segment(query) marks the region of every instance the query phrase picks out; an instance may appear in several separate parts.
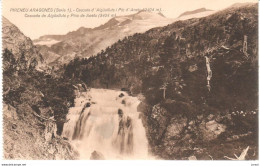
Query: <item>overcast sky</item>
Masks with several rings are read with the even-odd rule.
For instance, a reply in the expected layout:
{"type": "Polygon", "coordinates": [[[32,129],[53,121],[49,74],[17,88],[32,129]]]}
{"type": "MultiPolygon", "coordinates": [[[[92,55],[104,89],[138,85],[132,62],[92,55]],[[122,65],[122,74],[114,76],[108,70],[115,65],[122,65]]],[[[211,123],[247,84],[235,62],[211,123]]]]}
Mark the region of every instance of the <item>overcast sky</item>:
{"type": "MultiPolygon", "coordinates": [[[[92,28],[104,23],[112,17],[104,18],[68,18],[70,19],[62,18],[32,18],[24,17],[25,13],[17,12],[10,12],[10,8],[75,8],[119,8],[161,8],[164,15],[169,18],[175,18],[185,11],[189,11],[204,7],[208,9],[219,10],[227,7],[235,3],[252,2],[259,2],[256,0],[3,0],[2,8],[4,16],[17,26],[25,35],[33,39],[37,38],[40,36],[48,34],[66,34],[67,32],[75,30],[82,26],[92,28]]],[[[131,12],[118,12],[117,15],[131,14],[131,12]]]]}

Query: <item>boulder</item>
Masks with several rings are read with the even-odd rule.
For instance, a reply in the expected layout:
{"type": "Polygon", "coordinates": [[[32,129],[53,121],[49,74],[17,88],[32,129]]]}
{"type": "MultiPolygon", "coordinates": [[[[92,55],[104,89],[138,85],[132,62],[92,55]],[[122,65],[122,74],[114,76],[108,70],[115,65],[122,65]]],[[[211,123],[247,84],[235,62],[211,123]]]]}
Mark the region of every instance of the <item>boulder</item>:
{"type": "Polygon", "coordinates": [[[123,110],[119,108],[118,111],[119,118],[120,117],[124,116],[123,115],[123,110]]]}
{"type": "Polygon", "coordinates": [[[226,127],[225,125],[219,123],[214,120],[210,120],[212,121],[205,122],[205,121],[201,123],[199,127],[202,134],[203,140],[208,141],[216,139],[219,135],[225,131],[226,127]]]}
{"type": "Polygon", "coordinates": [[[90,160],[104,160],[105,159],[102,153],[97,151],[94,151],[91,153],[90,160]]]}
{"type": "Polygon", "coordinates": [[[119,96],[120,98],[124,96],[124,94],[122,92],[119,96]]]}
{"type": "Polygon", "coordinates": [[[187,160],[197,160],[196,156],[191,156],[187,158],[189,159],[187,160]]]}
{"type": "Polygon", "coordinates": [[[197,71],[198,69],[197,65],[196,64],[188,67],[190,68],[188,70],[191,72],[197,71]]]}
{"type": "Polygon", "coordinates": [[[167,138],[176,137],[178,137],[183,130],[186,125],[187,121],[187,118],[175,117],[177,118],[172,118],[170,121],[170,123],[167,128],[166,134],[167,138]]]}
{"type": "Polygon", "coordinates": [[[124,100],[123,99],[121,103],[124,105],[126,104],[126,101],[124,100]]]}
{"type": "Polygon", "coordinates": [[[91,103],[87,102],[84,107],[84,108],[92,106],[91,105],[91,103]]]}

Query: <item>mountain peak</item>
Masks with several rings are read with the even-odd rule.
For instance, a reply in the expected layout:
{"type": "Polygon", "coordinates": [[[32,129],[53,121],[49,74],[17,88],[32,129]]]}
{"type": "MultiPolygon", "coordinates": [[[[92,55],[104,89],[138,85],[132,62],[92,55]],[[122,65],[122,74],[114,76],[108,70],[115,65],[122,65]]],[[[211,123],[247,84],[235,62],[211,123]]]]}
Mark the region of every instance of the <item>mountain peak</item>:
{"type": "Polygon", "coordinates": [[[157,13],[151,11],[141,10],[135,14],[132,15],[145,15],[156,16],[160,15],[159,16],[165,17],[161,12],[157,13]]]}
{"type": "Polygon", "coordinates": [[[155,20],[165,18],[165,16],[161,13],[160,12],[158,13],[153,12],[144,10],[140,10],[140,11],[132,15],[129,16],[131,16],[133,20],[149,20],[153,19],[155,20]]]}
{"type": "Polygon", "coordinates": [[[102,25],[94,29],[104,29],[115,26],[122,26],[126,24],[128,24],[135,20],[154,20],[152,19],[156,20],[161,18],[165,18],[165,17],[161,12],[157,13],[155,13],[150,11],[142,10],[141,10],[137,12],[137,13],[129,15],[117,16],[110,19],[109,21],[102,25]]]}

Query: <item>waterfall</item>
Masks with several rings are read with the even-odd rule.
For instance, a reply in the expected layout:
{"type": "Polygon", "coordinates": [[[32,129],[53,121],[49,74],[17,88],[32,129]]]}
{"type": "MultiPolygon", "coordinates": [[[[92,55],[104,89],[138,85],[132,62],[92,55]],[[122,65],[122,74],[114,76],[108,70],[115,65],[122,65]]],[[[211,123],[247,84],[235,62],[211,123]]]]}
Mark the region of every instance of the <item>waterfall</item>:
{"type": "Polygon", "coordinates": [[[136,97],[129,96],[127,93],[120,91],[101,89],[92,89],[88,92],[84,93],[79,97],[75,99],[75,107],[71,107],[67,116],[68,122],[64,124],[62,136],[68,138],[71,142],[71,143],[80,154],[80,159],[94,159],[98,158],[107,159],[149,159],[148,152],[148,142],[146,136],[144,127],[137,111],[137,107],[140,102],[136,97]]]}

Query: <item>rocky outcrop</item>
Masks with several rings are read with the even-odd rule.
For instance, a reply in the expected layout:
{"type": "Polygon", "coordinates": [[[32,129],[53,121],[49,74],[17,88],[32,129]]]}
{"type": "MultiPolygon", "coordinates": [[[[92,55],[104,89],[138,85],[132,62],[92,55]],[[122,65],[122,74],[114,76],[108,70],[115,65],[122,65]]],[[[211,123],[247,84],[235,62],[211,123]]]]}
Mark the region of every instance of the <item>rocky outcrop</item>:
{"type": "Polygon", "coordinates": [[[44,136],[46,141],[50,141],[54,138],[57,137],[57,126],[55,122],[51,121],[47,121],[46,123],[45,121],[45,125],[44,136]]]}
{"type": "Polygon", "coordinates": [[[29,108],[24,112],[15,108],[13,106],[3,103],[3,123],[4,159],[36,159],[40,160],[49,159],[76,159],[78,154],[75,151],[67,141],[56,135],[57,128],[55,123],[41,120],[31,114],[29,108]],[[25,118],[22,114],[22,112],[27,114],[25,118]]]}
{"type": "MultiPolygon", "coordinates": [[[[165,109],[160,103],[152,107],[143,101],[138,107],[138,111],[142,114],[141,118],[142,118],[146,131],[150,146],[150,152],[159,158],[168,159],[201,160],[225,159],[225,155],[229,154],[230,156],[235,152],[240,153],[241,149],[245,146],[240,140],[252,137],[252,132],[247,132],[246,134],[236,135],[231,135],[230,126],[234,120],[230,114],[223,115],[219,114],[209,114],[207,115],[200,113],[196,116],[192,118],[179,114],[173,115],[169,114],[169,110],[165,109]]],[[[251,150],[247,157],[254,158],[254,150],[251,150]]]]}

